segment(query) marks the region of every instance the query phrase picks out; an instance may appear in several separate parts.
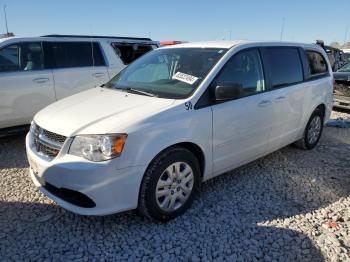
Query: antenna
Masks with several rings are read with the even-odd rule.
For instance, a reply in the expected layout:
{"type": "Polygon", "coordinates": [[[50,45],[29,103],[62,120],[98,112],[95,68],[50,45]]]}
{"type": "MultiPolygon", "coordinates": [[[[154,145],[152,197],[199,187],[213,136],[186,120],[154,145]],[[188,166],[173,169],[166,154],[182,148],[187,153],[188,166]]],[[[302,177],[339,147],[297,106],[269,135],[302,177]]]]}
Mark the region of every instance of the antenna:
{"type": "Polygon", "coordinates": [[[92,64],[92,75],[95,88],[96,86],[97,88],[97,85],[96,80],[94,76],[95,72],[95,67],[94,52],[94,48],[93,37],[92,28],[90,24],[89,28],[90,26],[90,31],[91,39],[90,37],[91,44],[91,48],[92,64]]]}
{"type": "Polygon", "coordinates": [[[344,46],[346,44],[348,31],[349,27],[347,26],[345,30],[344,41],[344,46]]]}
{"type": "Polygon", "coordinates": [[[8,27],[7,18],[6,9],[7,5],[5,5],[3,6],[4,14],[6,29],[7,36],[9,34],[8,27]]]}
{"type": "Polygon", "coordinates": [[[283,17],[282,21],[281,30],[280,37],[280,41],[282,41],[284,30],[285,22],[285,18],[283,17]]]}

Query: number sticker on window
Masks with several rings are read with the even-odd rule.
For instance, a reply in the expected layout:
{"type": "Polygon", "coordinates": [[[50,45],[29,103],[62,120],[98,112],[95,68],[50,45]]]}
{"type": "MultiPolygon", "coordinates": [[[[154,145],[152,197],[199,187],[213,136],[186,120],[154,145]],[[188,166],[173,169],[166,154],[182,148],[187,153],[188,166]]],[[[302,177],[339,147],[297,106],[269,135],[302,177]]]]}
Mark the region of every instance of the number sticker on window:
{"type": "Polygon", "coordinates": [[[172,79],[178,80],[192,85],[193,84],[198,80],[198,78],[194,76],[187,74],[179,72],[178,72],[172,76],[172,79]]]}

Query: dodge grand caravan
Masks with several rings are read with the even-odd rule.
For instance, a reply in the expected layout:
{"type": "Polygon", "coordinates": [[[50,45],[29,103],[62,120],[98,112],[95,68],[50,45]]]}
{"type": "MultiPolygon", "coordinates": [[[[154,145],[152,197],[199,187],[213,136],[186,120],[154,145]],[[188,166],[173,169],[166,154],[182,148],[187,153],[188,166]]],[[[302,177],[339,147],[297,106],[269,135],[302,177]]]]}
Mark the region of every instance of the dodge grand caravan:
{"type": "Polygon", "coordinates": [[[263,156],[292,143],[304,149],[313,149],[320,139],[324,122],[329,118],[332,107],[332,77],[331,68],[324,51],[318,45],[236,41],[189,43],[157,49],[148,53],[128,66],[104,86],[91,89],[54,103],[36,114],[26,139],[26,146],[32,180],[43,193],[68,210],[85,215],[104,215],[137,208],[142,214],[157,220],[166,221],[179,215],[189,208],[202,181],[206,180],[263,156]]]}
{"type": "Polygon", "coordinates": [[[158,43],[146,38],[136,38],[96,36],[49,35],[41,37],[10,38],[0,40],[0,134],[6,134],[24,125],[29,125],[35,113],[55,101],[90,88],[101,85],[107,82],[128,64],[142,55],[158,47],[158,43]]]}

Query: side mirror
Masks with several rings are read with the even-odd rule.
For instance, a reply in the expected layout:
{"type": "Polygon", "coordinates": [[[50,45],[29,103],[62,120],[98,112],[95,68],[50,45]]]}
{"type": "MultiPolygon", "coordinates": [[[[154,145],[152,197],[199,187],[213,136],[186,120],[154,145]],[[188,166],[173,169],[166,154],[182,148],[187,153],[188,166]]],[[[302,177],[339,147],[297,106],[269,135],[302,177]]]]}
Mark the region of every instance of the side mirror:
{"type": "Polygon", "coordinates": [[[242,86],[237,83],[224,83],[217,85],[215,88],[215,100],[218,101],[222,101],[236,99],[240,97],[242,92],[242,86]]]}

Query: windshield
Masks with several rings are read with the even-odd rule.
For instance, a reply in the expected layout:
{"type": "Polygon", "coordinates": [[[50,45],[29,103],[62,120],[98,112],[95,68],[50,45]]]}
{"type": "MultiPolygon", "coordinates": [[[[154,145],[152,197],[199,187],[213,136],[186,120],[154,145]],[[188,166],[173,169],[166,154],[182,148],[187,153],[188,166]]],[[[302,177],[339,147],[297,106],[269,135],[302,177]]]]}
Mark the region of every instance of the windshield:
{"type": "Polygon", "coordinates": [[[143,95],[147,95],[175,99],[182,99],[187,97],[192,94],[209,72],[211,68],[215,65],[225,52],[225,49],[209,48],[171,48],[167,49],[159,49],[146,54],[132,63],[113,78],[105,86],[109,88],[122,89],[120,90],[131,91],[143,95]]]}
{"type": "Polygon", "coordinates": [[[350,63],[348,63],[344,65],[337,71],[340,72],[350,72],[350,63]]]}

